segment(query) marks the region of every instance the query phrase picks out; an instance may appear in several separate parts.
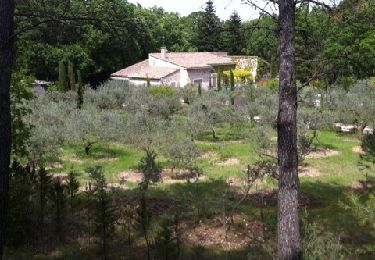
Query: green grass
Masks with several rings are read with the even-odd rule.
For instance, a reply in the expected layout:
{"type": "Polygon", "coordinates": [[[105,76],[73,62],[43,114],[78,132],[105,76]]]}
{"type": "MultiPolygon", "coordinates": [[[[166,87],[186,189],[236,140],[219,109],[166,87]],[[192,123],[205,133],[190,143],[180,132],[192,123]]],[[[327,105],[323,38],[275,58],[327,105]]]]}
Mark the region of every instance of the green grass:
{"type": "MultiPolygon", "coordinates": [[[[301,207],[301,211],[307,210],[308,214],[305,221],[309,223],[315,222],[321,232],[332,232],[336,236],[340,236],[347,249],[354,255],[358,252],[364,252],[365,257],[371,253],[371,247],[375,233],[373,228],[361,224],[352,211],[346,210],[343,206],[351,191],[349,186],[352,182],[365,179],[365,172],[358,167],[360,160],[360,155],[352,151],[353,147],[360,145],[360,141],[355,136],[349,135],[339,135],[333,132],[318,132],[318,142],[313,143],[319,148],[326,148],[338,151],[338,155],[321,158],[307,159],[303,162],[311,167],[318,169],[321,175],[316,177],[300,177],[300,184],[302,195],[307,198],[307,204],[301,207]]],[[[249,140],[243,139],[234,141],[228,131],[228,125],[217,132],[222,138],[218,140],[200,140],[196,142],[203,156],[198,159],[198,164],[207,180],[196,183],[164,184],[151,185],[147,197],[163,199],[184,209],[183,216],[192,221],[203,221],[207,224],[213,226],[217,225],[216,219],[223,214],[223,202],[229,209],[239,202],[239,187],[231,186],[226,183],[226,179],[230,177],[242,177],[247,166],[252,164],[258,160],[255,145],[249,140]],[[231,158],[239,159],[238,165],[220,166],[217,164],[231,158]]],[[[90,155],[86,155],[82,144],[71,145],[63,149],[61,160],[63,168],[59,169],[53,169],[52,172],[67,172],[71,169],[80,173],[80,180],[83,185],[89,178],[84,169],[98,165],[103,167],[108,182],[119,182],[118,174],[125,171],[135,169],[144,153],[138,149],[118,144],[104,144],[100,143],[94,145],[90,155]]],[[[252,200],[246,200],[235,210],[235,214],[240,214],[252,220],[262,221],[267,227],[265,242],[253,248],[245,248],[224,252],[220,248],[191,245],[185,245],[187,255],[210,259],[241,259],[257,253],[265,259],[273,259],[271,254],[275,248],[275,241],[277,229],[277,201],[275,195],[269,199],[267,206],[261,207],[252,200]]],[[[138,198],[139,194],[136,183],[128,183],[129,190],[117,192],[119,197],[138,198]]],[[[267,177],[257,188],[277,188],[277,181],[267,177]]],[[[168,160],[160,154],[158,158],[163,167],[170,167],[168,160]]],[[[367,172],[375,171],[375,166],[371,165],[367,172]]],[[[362,196],[361,203],[365,203],[368,197],[362,196]]]]}
{"type": "Polygon", "coordinates": [[[80,181],[84,181],[88,180],[88,174],[84,172],[86,168],[97,166],[102,166],[104,170],[108,182],[119,182],[117,175],[124,171],[135,169],[143,155],[142,151],[129,147],[118,144],[106,144],[98,143],[93,145],[92,149],[89,155],[85,154],[83,145],[79,144],[71,145],[63,149],[63,153],[61,160],[63,165],[63,169],[55,169],[54,172],[67,172],[72,170],[79,173],[80,181]]]}

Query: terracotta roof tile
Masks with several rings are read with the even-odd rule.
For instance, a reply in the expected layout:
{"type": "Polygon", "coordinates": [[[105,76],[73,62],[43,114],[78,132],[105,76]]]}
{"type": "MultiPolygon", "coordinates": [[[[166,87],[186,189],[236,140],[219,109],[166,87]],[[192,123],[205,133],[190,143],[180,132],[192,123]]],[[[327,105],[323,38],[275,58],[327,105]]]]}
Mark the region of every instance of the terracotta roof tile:
{"type": "Polygon", "coordinates": [[[135,64],[119,71],[112,74],[111,76],[114,77],[138,78],[160,79],[166,77],[166,76],[175,72],[179,70],[177,68],[155,67],[150,67],[149,64],[148,59],[143,61],[135,64]]]}
{"type": "Polygon", "coordinates": [[[163,59],[161,53],[151,53],[150,55],[156,58],[161,59],[173,63],[173,64],[187,68],[201,68],[210,67],[216,65],[232,65],[234,64],[231,58],[226,53],[220,52],[172,52],[165,54],[165,58],[163,59]]]}

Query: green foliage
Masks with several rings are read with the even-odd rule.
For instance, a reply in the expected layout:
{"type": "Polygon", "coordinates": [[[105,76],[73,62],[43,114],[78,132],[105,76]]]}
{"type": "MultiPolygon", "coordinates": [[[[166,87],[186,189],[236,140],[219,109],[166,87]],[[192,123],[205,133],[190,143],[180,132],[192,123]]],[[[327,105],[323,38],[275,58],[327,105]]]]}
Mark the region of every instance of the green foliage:
{"type": "Polygon", "coordinates": [[[33,77],[28,77],[20,73],[15,73],[12,75],[11,88],[11,113],[12,141],[12,156],[18,159],[25,158],[28,154],[27,148],[33,127],[32,122],[28,122],[26,119],[33,111],[26,105],[28,101],[34,99],[34,90],[32,86],[33,81],[33,77]]]}
{"type": "Polygon", "coordinates": [[[9,206],[10,204],[7,220],[7,227],[6,231],[7,237],[7,245],[13,247],[19,247],[27,244],[31,242],[36,238],[37,230],[37,217],[35,209],[35,203],[34,199],[35,193],[34,187],[35,177],[35,172],[28,166],[25,167],[14,160],[10,168],[10,184],[9,206]]]}
{"type": "Polygon", "coordinates": [[[160,86],[156,87],[152,87],[150,91],[152,95],[158,97],[158,96],[163,97],[172,98],[176,96],[176,92],[175,88],[167,86],[160,86]]]}
{"type": "Polygon", "coordinates": [[[64,235],[65,214],[66,204],[66,196],[65,192],[66,186],[64,185],[59,177],[58,177],[53,180],[53,183],[50,192],[54,206],[55,210],[55,216],[54,216],[56,235],[57,233],[60,243],[63,239],[64,235]]]}
{"type": "Polygon", "coordinates": [[[199,154],[199,150],[197,146],[189,139],[185,139],[180,142],[176,142],[171,145],[169,151],[169,156],[174,167],[183,169],[186,168],[192,170],[196,168],[197,167],[196,162],[197,157],[198,158],[199,154]]]}
{"type": "Polygon", "coordinates": [[[205,12],[201,13],[198,17],[195,39],[194,40],[194,45],[197,47],[198,51],[218,51],[220,47],[220,33],[221,23],[219,17],[217,17],[213,2],[210,0],[206,2],[205,12]]]}
{"type": "Polygon", "coordinates": [[[67,72],[65,62],[64,60],[60,60],[59,65],[59,78],[58,87],[60,91],[67,91],[68,89],[67,72]]]}
{"type": "Polygon", "coordinates": [[[138,167],[138,169],[143,175],[142,181],[140,185],[143,190],[147,190],[150,184],[154,184],[160,181],[161,179],[161,170],[162,170],[160,166],[156,161],[156,153],[152,150],[147,150],[145,155],[140,161],[138,167]]]}
{"type": "Polygon", "coordinates": [[[38,172],[37,173],[37,185],[39,206],[38,209],[38,214],[39,224],[41,228],[44,224],[48,199],[48,196],[52,186],[52,179],[50,175],[47,172],[44,166],[40,164],[38,172]]]}
{"type": "Polygon", "coordinates": [[[223,32],[221,36],[222,38],[222,50],[223,50],[227,51],[229,55],[239,55],[243,54],[244,50],[245,39],[244,39],[242,27],[242,22],[240,17],[236,11],[232,11],[234,12],[230,15],[229,20],[225,21],[224,25],[223,26],[223,32]]]}
{"type": "Polygon", "coordinates": [[[311,260],[320,259],[327,259],[331,260],[342,259],[346,259],[345,251],[343,247],[340,243],[339,239],[332,234],[328,233],[324,233],[318,230],[316,224],[306,224],[303,231],[304,235],[303,242],[303,252],[302,250],[303,259],[311,260]]]}
{"type": "Polygon", "coordinates": [[[217,91],[221,91],[222,89],[222,72],[219,68],[219,70],[217,74],[217,91]]]}
{"type": "Polygon", "coordinates": [[[174,234],[175,234],[175,227],[173,224],[172,220],[168,219],[169,218],[164,218],[161,222],[160,228],[157,233],[155,239],[155,246],[157,249],[159,253],[159,257],[162,259],[174,259],[178,258],[179,254],[179,249],[177,245],[177,239],[174,234]]]}
{"type": "Polygon", "coordinates": [[[279,87],[279,81],[276,79],[270,79],[272,80],[268,80],[265,86],[267,88],[271,90],[272,92],[277,93],[278,93],[279,87]]]}
{"type": "Polygon", "coordinates": [[[67,70],[69,82],[69,90],[74,90],[72,91],[76,90],[76,80],[74,68],[74,64],[73,62],[69,60],[68,63],[68,68],[67,70]]]}
{"type": "Polygon", "coordinates": [[[77,192],[78,194],[80,184],[78,180],[77,181],[76,173],[72,171],[70,171],[68,175],[68,180],[66,188],[68,193],[70,207],[72,215],[73,215],[74,209],[74,203],[76,198],[77,192]]]}
{"type": "Polygon", "coordinates": [[[372,134],[367,134],[362,137],[362,139],[361,146],[364,151],[369,154],[373,156],[375,156],[375,135],[374,133],[372,134]]]}
{"type": "Polygon", "coordinates": [[[229,74],[230,82],[230,90],[233,91],[234,91],[235,87],[235,75],[233,71],[234,70],[230,70],[229,74]]]}
{"type": "MultiPolygon", "coordinates": [[[[81,83],[78,83],[77,94],[77,108],[80,109],[81,109],[84,102],[84,86],[82,85],[82,81],[81,83]]],[[[80,73],[78,70],[78,75],[80,79],[80,73]]]]}
{"type": "Polygon", "coordinates": [[[98,166],[94,168],[89,168],[86,170],[91,176],[94,181],[95,186],[94,191],[94,232],[100,237],[101,241],[101,248],[103,256],[107,259],[109,241],[114,232],[115,228],[115,222],[117,218],[116,209],[113,204],[112,200],[111,195],[107,190],[107,184],[104,175],[102,167],[98,166]]]}

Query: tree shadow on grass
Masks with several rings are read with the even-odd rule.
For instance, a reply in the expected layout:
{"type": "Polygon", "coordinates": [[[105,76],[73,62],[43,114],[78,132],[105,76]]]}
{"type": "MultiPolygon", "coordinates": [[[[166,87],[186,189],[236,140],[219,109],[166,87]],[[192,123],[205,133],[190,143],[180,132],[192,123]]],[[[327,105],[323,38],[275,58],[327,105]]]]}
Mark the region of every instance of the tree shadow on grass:
{"type": "MultiPolygon", "coordinates": [[[[325,232],[330,232],[340,237],[341,243],[343,243],[349,252],[353,254],[356,249],[360,249],[366,258],[369,254],[373,257],[375,256],[375,252],[369,252],[361,249],[373,244],[375,231],[374,226],[363,223],[356,213],[359,207],[364,207],[368,201],[375,199],[370,195],[375,193],[375,185],[363,186],[363,189],[354,189],[349,186],[344,186],[337,183],[327,183],[318,181],[310,182],[305,181],[301,185],[301,190],[306,193],[318,198],[321,202],[323,206],[316,208],[305,207],[309,214],[309,220],[316,223],[325,232]],[[350,205],[350,198],[353,194],[359,196],[358,205],[350,205]]],[[[369,181],[375,183],[375,180],[366,180],[369,181]]],[[[360,252],[358,256],[362,257],[360,252]]]]}

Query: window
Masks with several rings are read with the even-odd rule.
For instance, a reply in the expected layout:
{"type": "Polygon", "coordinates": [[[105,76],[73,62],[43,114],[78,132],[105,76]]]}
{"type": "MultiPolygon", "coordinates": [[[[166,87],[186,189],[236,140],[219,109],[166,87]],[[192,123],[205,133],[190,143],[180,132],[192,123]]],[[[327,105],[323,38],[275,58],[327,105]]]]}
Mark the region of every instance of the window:
{"type": "Polygon", "coordinates": [[[210,87],[212,88],[216,88],[217,86],[217,73],[211,73],[210,76],[210,87]]]}
{"type": "Polygon", "coordinates": [[[170,83],[171,88],[172,87],[176,87],[176,85],[177,85],[175,81],[174,81],[170,83]]]}

